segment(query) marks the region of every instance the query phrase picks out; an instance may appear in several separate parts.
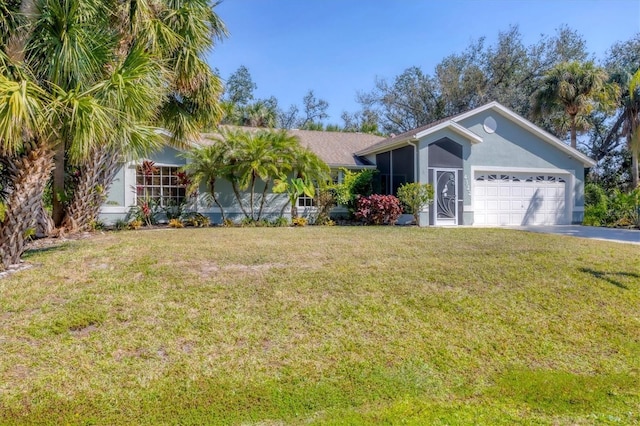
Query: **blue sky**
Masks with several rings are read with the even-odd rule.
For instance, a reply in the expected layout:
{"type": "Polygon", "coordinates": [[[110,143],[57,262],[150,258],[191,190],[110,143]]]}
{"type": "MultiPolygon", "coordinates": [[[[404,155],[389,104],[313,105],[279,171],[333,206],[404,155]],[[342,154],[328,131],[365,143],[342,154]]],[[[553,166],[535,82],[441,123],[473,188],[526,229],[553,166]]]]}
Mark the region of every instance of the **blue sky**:
{"type": "Polygon", "coordinates": [[[354,112],[360,108],[355,99],[356,91],[370,91],[376,76],[391,79],[410,66],[418,66],[431,75],[436,64],[448,55],[461,52],[473,41],[484,36],[490,44],[496,41],[498,32],[507,30],[510,25],[518,25],[525,44],[533,44],[544,34],[550,35],[563,24],[575,29],[586,39],[588,49],[596,60],[603,59],[613,42],[628,40],[640,31],[640,0],[482,0],[225,0],[215,9],[229,29],[230,35],[207,57],[210,65],[219,69],[222,77],[226,78],[242,64],[248,68],[258,88],[255,94],[259,99],[274,95],[283,109],[293,103],[301,104],[302,97],[311,88],[318,97],[328,100],[330,117],[326,122],[340,124],[341,111],[354,112]]]}

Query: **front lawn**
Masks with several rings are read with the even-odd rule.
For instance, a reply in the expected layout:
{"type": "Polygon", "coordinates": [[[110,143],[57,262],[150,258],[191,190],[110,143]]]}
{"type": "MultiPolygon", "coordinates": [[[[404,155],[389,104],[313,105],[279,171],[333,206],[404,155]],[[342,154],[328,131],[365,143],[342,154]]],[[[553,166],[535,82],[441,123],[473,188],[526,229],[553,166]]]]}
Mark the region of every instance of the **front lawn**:
{"type": "Polygon", "coordinates": [[[439,424],[593,424],[627,424],[640,422],[640,255],[638,246],[494,229],[425,229],[394,227],[313,227],[305,228],[231,228],[128,231],[104,235],[26,254],[25,259],[35,267],[0,280],[0,424],[341,424],[380,423],[439,424]]]}

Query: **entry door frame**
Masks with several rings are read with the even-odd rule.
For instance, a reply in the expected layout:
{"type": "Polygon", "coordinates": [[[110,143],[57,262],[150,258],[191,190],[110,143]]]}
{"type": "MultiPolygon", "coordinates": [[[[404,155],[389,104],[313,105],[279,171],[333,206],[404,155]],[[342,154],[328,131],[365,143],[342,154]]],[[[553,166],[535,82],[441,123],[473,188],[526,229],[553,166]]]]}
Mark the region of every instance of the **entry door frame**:
{"type": "Polygon", "coordinates": [[[459,186],[460,170],[456,168],[433,168],[434,196],[434,226],[458,226],[459,206],[458,208],[459,198],[458,190],[459,186]],[[445,188],[441,189],[438,180],[438,172],[453,173],[454,178],[454,182],[453,186],[447,185],[446,189],[448,194],[449,189],[453,187],[454,193],[453,201],[449,195],[446,201],[442,195],[445,188]],[[438,217],[442,207],[446,210],[445,213],[451,216],[451,205],[453,205],[453,217],[441,218],[438,217]]]}

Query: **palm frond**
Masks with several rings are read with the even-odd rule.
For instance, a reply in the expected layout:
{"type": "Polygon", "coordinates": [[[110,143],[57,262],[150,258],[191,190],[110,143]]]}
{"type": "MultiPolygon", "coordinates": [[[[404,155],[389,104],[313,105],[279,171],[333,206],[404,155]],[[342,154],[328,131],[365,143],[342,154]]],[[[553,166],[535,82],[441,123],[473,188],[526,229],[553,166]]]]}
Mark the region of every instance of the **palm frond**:
{"type": "Polygon", "coordinates": [[[22,149],[25,139],[43,135],[47,131],[43,113],[46,111],[49,100],[48,94],[32,81],[28,80],[13,81],[0,73],[0,154],[5,155],[11,155],[22,149]]]}

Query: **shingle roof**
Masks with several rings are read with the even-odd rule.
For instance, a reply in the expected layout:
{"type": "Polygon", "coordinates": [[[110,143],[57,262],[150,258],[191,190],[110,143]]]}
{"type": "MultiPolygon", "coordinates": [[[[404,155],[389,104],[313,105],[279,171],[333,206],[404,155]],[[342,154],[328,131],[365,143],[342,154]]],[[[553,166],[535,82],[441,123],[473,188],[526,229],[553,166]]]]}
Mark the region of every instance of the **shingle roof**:
{"type": "MultiPolygon", "coordinates": [[[[288,133],[299,138],[301,144],[309,149],[317,155],[326,163],[331,167],[353,167],[370,166],[373,165],[365,159],[355,155],[355,153],[384,140],[384,137],[364,133],[316,131],[292,129],[288,133]]],[[[215,139],[220,138],[218,134],[213,133],[209,134],[203,134],[201,139],[195,143],[205,145],[212,143],[215,139]]],[[[253,132],[263,130],[258,128],[244,127],[241,129],[253,132]]]]}
{"type": "Polygon", "coordinates": [[[421,132],[453,119],[462,114],[462,113],[437,120],[428,124],[394,136],[385,139],[367,147],[361,149],[374,150],[385,147],[393,145],[397,142],[404,140],[411,139],[415,135],[421,132]]]}

